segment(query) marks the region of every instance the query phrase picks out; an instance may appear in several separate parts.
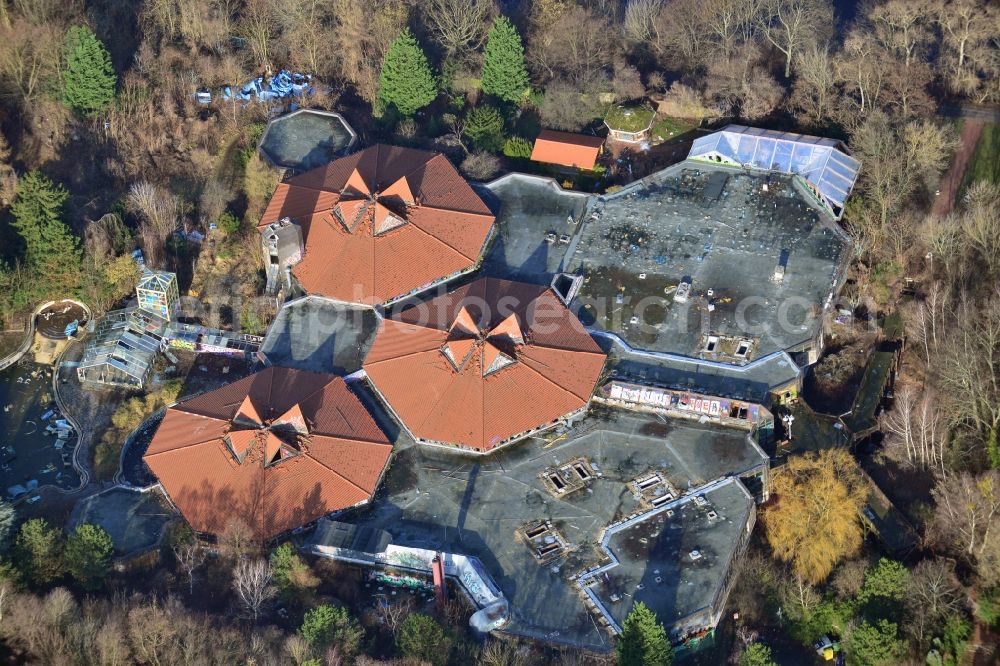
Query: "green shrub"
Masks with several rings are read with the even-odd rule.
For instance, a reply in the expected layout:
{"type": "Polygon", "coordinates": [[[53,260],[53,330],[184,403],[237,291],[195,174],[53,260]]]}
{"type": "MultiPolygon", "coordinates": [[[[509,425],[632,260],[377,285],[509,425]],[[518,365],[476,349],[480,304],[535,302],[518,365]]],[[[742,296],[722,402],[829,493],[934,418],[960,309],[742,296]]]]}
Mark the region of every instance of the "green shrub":
{"type": "Polygon", "coordinates": [[[433,617],[423,614],[412,614],[404,621],[397,638],[397,645],[403,656],[423,661],[429,662],[435,666],[439,666],[447,662],[450,651],[451,642],[444,630],[433,617]]]}
{"type": "Polygon", "coordinates": [[[503,149],[503,154],[508,157],[515,159],[528,159],[531,155],[533,147],[530,142],[523,138],[514,136],[508,139],[505,143],[503,149]]]}
{"type": "Polygon", "coordinates": [[[285,603],[304,604],[311,596],[312,590],[320,583],[319,579],[313,572],[309,564],[300,557],[291,543],[286,542],[271,552],[270,561],[274,580],[285,603]]]}
{"type": "Polygon", "coordinates": [[[777,666],[777,662],[773,660],[771,648],[760,642],[754,642],[747,646],[740,658],[739,666],[777,666]]]}
{"type": "Polygon", "coordinates": [[[904,650],[905,644],[898,636],[897,624],[881,620],[874,624],[863,622],[857,626],[849,633],[845,642],[845,647],[851,663],[861,666],[879,666],[883,664],[897,663],[904,650]]]}
{"type": "Polygon", "coordinates": [[[350,616],[346,609],[325,604],[315,607],[306,613],[300,628],[300,633],[310,645],[322,652],[335,645],[345,658],[357,654],[364,632],[356,620],[350,616]]]}
{"type": "Polygon", "coordinates": [[[246,168],[250,161],[256,154],[258,149],[258,145],[265,129],[267,125],[259,123],[252,123],[246,127],[238,156],[238,160],[241,168],[246,168]]]}
{"type": "Polygon", "coordinates": [[[1000,588],[993,587],[983,591],[978,595],[977,602],[977,615],[984,624],[994,627],[1000,624],[1000,588]]]}
{"type": "Polygon", "coordinates": [[[495,153],[501,150],[504,145],[503,129],[504,123],[502,116],[496,108],[488,105],[475,108],[469,113],[466,119],[465,134],[472,142],[476,149],[495,153]]]}
{"type": "Polygon", "coordinates": [[[237,217],[228,211],[224,211],[219,217],[217,221],[217,226],[224,231],[227,235],[231,235],[237,233],[242,225],[242,221],[237,217]]]}

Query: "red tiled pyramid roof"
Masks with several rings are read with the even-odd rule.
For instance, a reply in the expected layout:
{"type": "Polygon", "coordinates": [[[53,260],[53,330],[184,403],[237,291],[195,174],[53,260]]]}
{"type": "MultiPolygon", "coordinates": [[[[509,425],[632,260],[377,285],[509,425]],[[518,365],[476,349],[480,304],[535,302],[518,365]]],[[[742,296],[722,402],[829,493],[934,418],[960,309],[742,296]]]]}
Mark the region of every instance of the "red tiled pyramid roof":
{"type": "Polygon", "coordinates": [[[179,403],[168,410],[143,458],[190,525],[199,532],[220,534],[234,518],[242,520],[262,539],[273,537],[336,510],[370,500],[387,462],[393,446],[341,377],[282,368],[269,368],[216,390],[179,403]]]}
{"type": "Polygon", "coordinates": [[[587,405],[604,364],[605,356],[577,319],[548,287],[484,278],[386,319],[363,366],[370,380],[413,435],[420,439],[449,443],[486,451],[521,433],[552,422],[587,405]]]}
{"type": "Polygon", "coordinates": [[[304,259],[291,270],[306,292],[346,301],[377,305],[475,265],[494,223],[492,212],[442,154],[394,146],[377,145],[291,178],[278,186],[261,219],[259,228],[288,216],[302,226],[305,248],[304,259]]]}

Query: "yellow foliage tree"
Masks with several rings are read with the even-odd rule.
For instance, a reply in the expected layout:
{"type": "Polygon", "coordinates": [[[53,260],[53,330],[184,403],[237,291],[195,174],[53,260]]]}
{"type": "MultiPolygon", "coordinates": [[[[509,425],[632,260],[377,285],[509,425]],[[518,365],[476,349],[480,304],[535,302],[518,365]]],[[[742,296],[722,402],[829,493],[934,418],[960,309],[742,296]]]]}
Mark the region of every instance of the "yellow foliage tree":
{"type": "Polygon", "coordinates": [[[856,462],[846,450],[835,449],[793,457],[785,466],[775,470],[772,481],[771,500],[762,513],[766,536],[776,558],[790,563],[796,575],[812,584],[820,583],[826,578],[840,559],[854,555],[860,548],[863,535],[859,512],[865,503],[868,490],[866,481],[856,462]]]}

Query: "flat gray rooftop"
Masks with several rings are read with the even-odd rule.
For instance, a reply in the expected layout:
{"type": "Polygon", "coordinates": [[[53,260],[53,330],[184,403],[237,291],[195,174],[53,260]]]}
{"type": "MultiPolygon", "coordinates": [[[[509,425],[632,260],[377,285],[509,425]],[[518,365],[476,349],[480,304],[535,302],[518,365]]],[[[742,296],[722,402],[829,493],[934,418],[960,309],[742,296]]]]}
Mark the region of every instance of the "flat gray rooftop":
{"type": "Polygon", "coordinates": [[[744,400],[767,406],[772,402],[768,394],[773,390],[784,387],[798,379],[800,371],[793,359],[784,353],[773,354],[756,360],[744,366],[700,363],[686,358],[647,354],[640,351],[623,348],[617,339],[604,336],[596,336],[597,343],[609,354],[610,377],[634,383],[688,391],[705,395],[744,400]]]}
{"type": "Polygon", "coordinates": [[[273,365],[317,372],[327,372],[341,375],[353,373],[360,368],[378,329],[378,317],[371,308],[350,305],[317,296],[306,296],[285,304],[270,327],[260,350],[273,365]]]}
{"type": "MultiPolygon", "coordinates": [[[[442,550],[478,557],[511,604],[512,618],[505,632],[600,649],[609,648],[609,634],[598,626],[577,585],[569,577],[609,561],[598,542],[605,527],[643,508],[627,483],[656,470],[682,493],[723,476],[762,469],[768,460],[740,431],[595,406],[581,423],[566,433],[553,433],[546,439],[530,439],[483,458],[436,447],[416,446],[402,432],[391,466],[372,504],[337,520],[387,531],[396,545],[442,550]],[[569,546],[561,557],[541,564],[516,531],[534,521],[549,521],[569,546]],[[542,475],[546,470],[584,458],[596,472],[585,488],[557,496],[546,487],[542,475]]],[[[716,591],[708,584],[689,591],[682,608],[712,602],[716,591]]],[[[687,581],[689,565],[681,560],[675,564],[676,575],[687,581]]],[[[660,607],[669,621],[677,611],[666,600],[660,607]]]]}
{"type": "Polygon", "coordinates": [[[705,334],[756,340],[750,359],[803,345],[816,337],[824,304],[842,280],[849,244],[847,236],[791,177],[685,162],[666,169],[594,202],[564,264],[565,271],[585,275],[584,283],[572,305],[586,325],[617,334],[635,348],[697,357],[703,348],[705,334]],[[673,301],[673,290],[685,279],[691,281],[691,296],[685,304],[673,301]],[[784,279],[776,281],[772,278],[779,263],[785,263],[784,279]]]}
{"type": "Polygon", "coordinates": [[[569,243],[546,243],[546,233],[555,233],[557,238],[564,235],[572,237],[581,221],[589,199],[588,195],[564,190],[552,179],[520,174],[510,174],[477,189],[497,215],[497,234],[483,262],[483,273],[487,276],[546,285],[550,284],[553,276],[558,272],[569,247],[569,243]]]}
{"type": "Polygon", "coordinates": [[[301,171],[325,165],[351,146],[356,138],[354,131],[340,114],[307,109],[301,109],[270,121],[261,139],[260,150],[269,161],[276,166],[301,171]]]}
{"type": "Polygon", "coordinates": [[[712,602],[732,568],[732,561],[743,542],[742,536],[755,510],[754,501],[738,482],[722,483],[704,494],[705,503],[677,502],[673,508],[631,525],[609,536],[607,545],[619,564],[598,575],[592,590],[620,627],[633,604],[642,600],[666,626],[693,616],[710,623],[712,602]]]}

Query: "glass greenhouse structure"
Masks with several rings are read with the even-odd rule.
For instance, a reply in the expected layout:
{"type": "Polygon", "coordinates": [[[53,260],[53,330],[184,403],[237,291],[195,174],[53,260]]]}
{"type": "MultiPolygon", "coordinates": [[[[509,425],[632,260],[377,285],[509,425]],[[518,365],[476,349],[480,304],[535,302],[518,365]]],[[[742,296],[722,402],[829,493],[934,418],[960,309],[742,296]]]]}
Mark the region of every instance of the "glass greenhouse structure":
{"type": "Polygon", "coordinates": [[[166,321],[155,314],[136,308],[108,312],[97,325],[94,334],[77,368],[77,375],[82,384],[87,382],[139,388],[143,387],[150,374],[160,347],[166,321]]]}
{"type": "Polygon", "coordinates": [[[840,219],[847,199],[857,179],[860,163],[842,142],[831,139],[729,124],[721,130],[695,140],[687,158],[799,176],[835,219],[840,219]]]}
{"type": "Polygon", "coordinates": [[[170,319],[176,310],[179,300],[179,296],[176,275],[171,272],[145,269],[142,274],[136,289],[136,294],[139,308],[157,315],[164,319],[170,319]]]}

